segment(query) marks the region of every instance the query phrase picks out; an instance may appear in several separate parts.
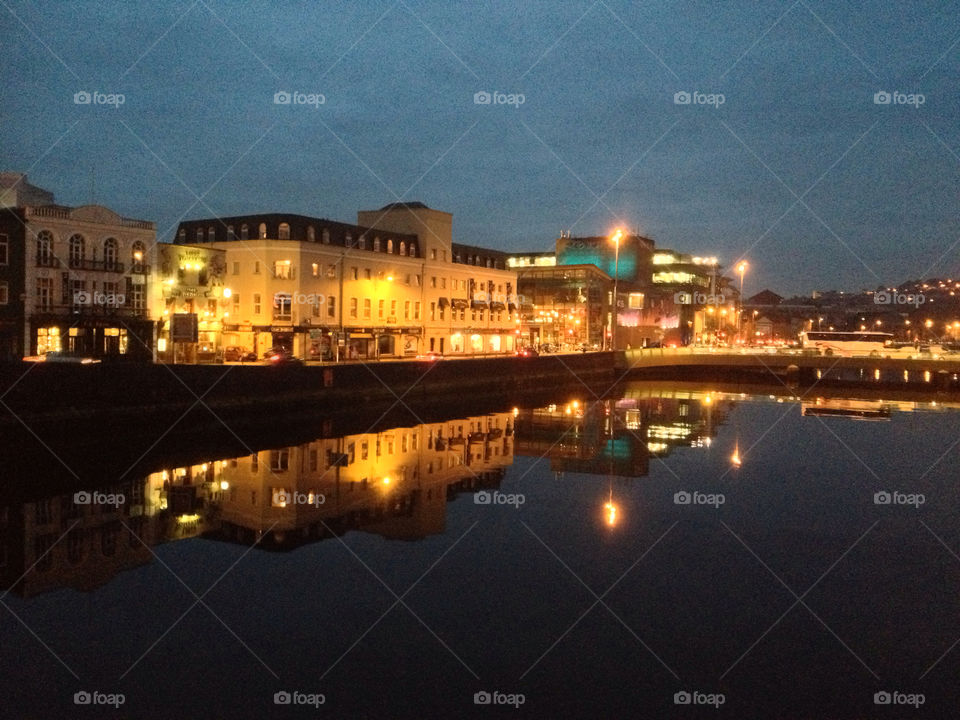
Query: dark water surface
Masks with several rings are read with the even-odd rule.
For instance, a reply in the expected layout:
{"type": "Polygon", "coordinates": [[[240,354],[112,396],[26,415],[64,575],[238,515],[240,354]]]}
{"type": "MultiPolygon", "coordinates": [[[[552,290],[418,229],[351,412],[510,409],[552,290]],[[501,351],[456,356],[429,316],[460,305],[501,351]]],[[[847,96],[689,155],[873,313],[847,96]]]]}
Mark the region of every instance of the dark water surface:
{"type": "MultiPolygon", "coordinates": [[[[710,392],[704,387],[635,384],[614,401],[568,398],[554,406],[471,416],[469,409],[446,421],[317,440],[290,448],[265,448],[236,459],[210,458],[99,488],[102,496],[123,494],[120,505],[79,504],[71,491],[9,503],[2,510],[6,594],[0,612],[3,717],[228,718],[295,717],[730,717],[807,718],[954,717],[960,713],[960,531],[957,478],[960,414],[943,403],[815,400],[710,392]],[[75,705],[75,692],[123,694],[121,707],[75,705]],[[475,693],[491,693],[492,705],[475,704],[475,693]],[[291,693],[292,705],[275,704],[277,692],[291,693]]],[[[44,478],[7,478],[42,487],[44,478]]]]}

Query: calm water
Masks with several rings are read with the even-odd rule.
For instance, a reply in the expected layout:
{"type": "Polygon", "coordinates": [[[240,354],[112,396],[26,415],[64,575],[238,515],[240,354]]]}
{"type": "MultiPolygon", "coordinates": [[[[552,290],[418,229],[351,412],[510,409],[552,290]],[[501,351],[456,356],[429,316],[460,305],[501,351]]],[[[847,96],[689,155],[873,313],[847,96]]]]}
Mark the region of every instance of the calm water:
{"type": "MultiPolygon", "coordinates": [[[[553,717],[739,717],[798,718],[956,717],[960,704],[960,534],[957,469],[960,414],[943,403],[784,398],[726,393],[695,386],[636,384],[611,401],[569,397],[545,408],[521,408],[421,425],[321,439],[289,448],[268,448],[237,458],[200,458],[190,467],[167,467],[78,498],[71,492],[9,503],[2,509],[5,594],[0,615],[5,717],[553,717]],[[121,707],[74,705],[77,692],[123,694],[121,707]],[[475,704],[475,693],[487,693],[497,707],[475,704]],[[875,693],[890,693],[891,706],[875,705],[875,693]],[[289,693],[290,706],[276,705],[275,693],[289,693]]],[[[17,477],[7,480],[42,488],[44,478],[17,477]]]]}

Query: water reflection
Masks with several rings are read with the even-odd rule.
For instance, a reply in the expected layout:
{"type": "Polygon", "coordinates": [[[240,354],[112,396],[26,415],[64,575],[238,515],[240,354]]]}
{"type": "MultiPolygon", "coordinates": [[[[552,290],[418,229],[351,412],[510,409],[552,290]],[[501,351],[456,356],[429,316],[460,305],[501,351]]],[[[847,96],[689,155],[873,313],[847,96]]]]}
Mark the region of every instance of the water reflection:
{"type": "MultiPolygon", "coordinates": [[[[392,539],[414,540],[445,532],[447,503],[463,492],[499,488],[516,455],[548,459],[552,472],[593,474],[612,481],[596,504],[602,524],[612,529],[624,521],[622,503],[615,498],[612,477],[639,478],[649,475],[651,458],[665,459],[681,448],[706,451],[740,402],[773,402],[799,406],[801,417],[828,422],[832,418],[889,421],[892,412],[957,410],[960,403],[928,400],[892,400],[834,397],[793,398],[786,394],[752,395],[709,388],[639,383],[626,386],[620,398],[598,401],[572,399],[563,403],[335,437],[324,437],[294,446],[265,449],[241,457],[209,459],[188,466],[162,467],[148,475],[78,497],[73,491],[0,507],[0,584],[25,597],[60,588],[92,590],[123,571],[152,562],[155,545],[194,538],[235,543],[272,551],[285,551],[357,530],[392,539]]],[[[725,450],[735,468],[745,461],[740,451],[756,441],[734,428],[725,450]]]]}

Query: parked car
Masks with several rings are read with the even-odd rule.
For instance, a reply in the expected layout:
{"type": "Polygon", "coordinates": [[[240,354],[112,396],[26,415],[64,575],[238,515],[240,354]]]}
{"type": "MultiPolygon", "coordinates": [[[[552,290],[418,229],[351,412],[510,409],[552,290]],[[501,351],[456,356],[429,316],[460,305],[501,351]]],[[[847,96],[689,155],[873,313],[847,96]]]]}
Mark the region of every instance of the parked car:
{"type": "Polygon", "coordinates": [[[434,351],[430,351],[424,354],[418,355],[416,357],[417,361],[418,360],[434,362],[435,361],[440,360],[444,357],[441,353],[434,351]]]}
{"type": "Polygon", "coordinates": [[[517,350],[515,354],[518,357],[539,357],[539,353],[536,349],[530,348],[522,348],[524,349],[517,350]]]}
{"type": "Polygon", "coordinates": [[[224,351],[224,360],[230,362],[247,362],[256,361],[257,358],[254,352],[239,346],[227,346],[224,351]]]}
{"type": "Polygon", "coordinates": [[[295,357],[289,349],[283,346],[274,346],[265,353],[264,358],[270,365],[298,365],[303,363],[295,357]]]}

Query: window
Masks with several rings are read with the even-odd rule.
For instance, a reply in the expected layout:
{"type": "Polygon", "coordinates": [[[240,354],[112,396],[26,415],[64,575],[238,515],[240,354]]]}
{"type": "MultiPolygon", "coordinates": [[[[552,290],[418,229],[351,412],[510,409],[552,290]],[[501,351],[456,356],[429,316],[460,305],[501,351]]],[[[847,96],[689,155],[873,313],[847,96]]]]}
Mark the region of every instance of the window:
{"type": "Polygon", "coordinates": [[[53,287],[51,278],[37,278],[36,290],[37,294],[37,308],[40,310],[50,310],[52,307],[52,297],[53,287]]]}
{"type": "Polygon", "coordinates": [[[236,240],[236,236],[235,231],[233,225],[227,225],[227,237],[228,241],[232,241],[236,240]]]}
{"type": "Polygon", "coordinates": [[[285,240],[290,240],[290,227],[288,223],[280,223],[278,229],[278,239],[285,240]]]}
{"type": "Polygon", "coordinates": [[[431,249],[430,252],[430,259],[432,260],[436,260],[437,258],[437,253],[436,249],[431,249]]]}
{"type": "Polygon", "coordinates": [[[369,442],[365,440],[361,442],[361,460],[367,460],[369,452],[369,442]]]}
{"type": "Polygon", "coordinates": [[[357,298],[351,298],[350,303],[349,316],[352,318],[358,318],[358,302],[357,298]]]}
{"type": "Polygon", "coordinates": [[[390,309],[390,317],[396,318],[397,312],[397,300],[391,300],[390,309]]]}
{"type": "Polygon", "coordinates": [[[276,293],[274,296],[273,311],[273,319],[278,320],[290,320],[292,317],[292,296],[288,293],[276,293]]]}
{"type": "Polygon", "coordinates": [[[323,244],[330,244],[330,233],[328,229],[324,228],[321,235],[323,244]]]}
{"type": "Polygon", "coordinates": [[[116,267],[117,261],[118,244],[116,238],[107,238],[104,242],[103,250],[104,258],[104,267],[108,269],[112,269],[116,267]]]}
{"type": "Polygon", "coordinates": [[[348,233],[345,234],[345,242],[344,240],[345,247],[352,247],[353,237],[352,239],[352,234],[348,232],[348,233]]]}
{"type": "Polygon", "coordinates": [[[247,240],[249,235],[248,225],[247,224],[243,224],[242,226],[241,224],[241,240],[247,240]]]}
{"type": "Polygon", "coordinates": [[[436,288],[437,286],[437,280],[436,276],[432,276],[431,278],[431,282],[430,287],[432,288],[436,288]]]}
{"type": "Polygon", "coordinates": [[[260,262],[255,260],[254,265],[254,269],[253,274],[258,275],[260,274],[260,262]]]}
{"type": "Polygon", "coordinates": [[[382,319],[384,317],[385,305],[385,300],[380,299],[378,303],[378,317],[382,319]]]}
{"type": "MultiPolygon", "coordinates": [[[[69,239],[69,263],[71,267],[76,267],[83,263],[85,252],[85,240],[82,235],[76,234],[69,239]]],[[[3,264],[6,264],[6,243],[4,242],[3,264]]]]}
{"type": "Polygon", "coordinates": [[[184,243],[186,242],[186,232],[185,228],[180,228],[178,232],[178,238],[179,242],[184,243]]]}
{"type": "Polygon", "coordinates": [[[409,286],[411,283],[412,276],[409,273],[405,275],[405,284],[409,286]]]}
{"type": "Polygon", "coordinates": [[[199,242],[203,242],[203,229],[201,228],[197,228],[196,233],[196,241],[199,242]]]}
{"type": "Polygon", "coordinates": [[[146,256],[146,249],[144,243],[138,240],[133,243],[131,249],[131,263],[133,268],[137,270],[142,270],[146,256]]]}
{"type": "Polygon", "coordinates": [[[361,235],[358,241],[358,245],[359,249],[365,250],[366,248],[366,237],[365,235],[361,235]]]}
{"type": "Polygon", "coordinates": [[[315,234],[315,230],[312,225],[307,227],[307,240],[310,242],[315,242],[316,239],[315,234]]]}
{"type": "Polygon", "coordinates": [[[436,303],[431,301],[430,306],[430,320],[433,321],[436,319],[436,303]]]}
{"type": "Polygon", "coordinates": [[[241,302],[239,293],[234,293],[232,296],[232,311],[235,316],[239,316],[241,309],[241,302]]]}
{"type": "Polygon", "coordinates": [[[291,279],[293,276],[293,272],[290,260],[284,260],[274,262],[274,277],[278,279],[291,279]]]}
{"type": "Polygon", "coordinates": [[[374,252],[379,252],[381,248],[381,242],[379,237],[375,237],[373,245],[373,248],[374,252]]]}
{"type": "Polygon", "coordinates": [[[367,280],[371,279],[371,269],[369,268],[365,268],[364,273],[367,280]]]}
{"type": "Polygon", "coordinates": [[[9,285],[7,281],[0,281],[0,305],[7,305],[9,302],[9,285]]]}
{"type": "Polygon", "coordinates": [[[207,233],[207,240],[211,242],[216,241],[216,232],[214,226],[208,226],[207,233]]]}
{"type": "Polygon", "coordinates": [[[364,304],[363,317],[366,319],[370,319],[372,310],[372,302],[370,298],[364,299],[364,304]]]}
{"type": "Polygon", "coordinates": [[[412,243],[411,244],[409,250],[409,256],[412,257],[417,257],[417,251],[416,244],[412,243]]]}
{"type": "Polygon", "coordinates": [[[236,276],[240,274],[240,262],[238,261],[234,261],[233,264],[233,270],[232,274],[236,276]]]}
{"type": "Polygon", "coordinates": [[[387,247],[387,253],[392,254],[394,251],[394,243],[392,239],[388,239],[387,242],[386,249],[387,247]]]}
{"type": "Polygon", "coordinates": [[[53,235],[48,231],[44,230],[37,233],[37,264],[43,266],[50,266],[52,263],[52,251],[53,235]]]}
{"type": "Polygon", "coordinates": [[[399,245],[399,253],[401,256],[405,256],[407,254],[406,249],[406,245],[405,241],[401,241],[399,245]]]}
{"type": "Polygon", "coordinates": [[[317,263],[312,263],[312,276],[315,277],[319,277],[319,264],[317,263]]]}
{"type": "Polygon", "coordinates": [[[267,227],[265,223],[259,223],[258,236],[261,239],[267,239],[267,227]]]}
{"type": "Polygon", "coordinates": [[[408,300],[404,302],[404,320],[410,320],[411,301],[408,300]]]}
{"type": "Polygon", "coordinates": [[[253,314],[257,315],[261,314],[261,296],[258,292],[253,295],[253,314]]]}
{"type": "Polygon", "coordinates": [[[440,285],[441,289],[446,289],[446,279],[447,278],[444,277],[440,278],[440,285]]]}
{"type": "Polygon", "coordinates": [[[421,304],[418,300],[414,305],[414,320],[420,320],[421,316],[421,304]]]}
{"type": "Polygon", "coordinates": [[[336,298],[332,296],[327,298],[327,313],[328,317],[333,318],[336,316],[336,298]]]}
{"type": "Polygon", "coordinates": [[[326,274],[328,278],[336,278],[337,273],[336,272],[336,265],[332,263],[328,264],[326,274]]]}
{"type": "Polygon", "coordinates": [[[275,472],[286,471],[289,469],[289,448],[283,448],[285,449],[273,450],[270,453],[270,469],[275,472]]]}

